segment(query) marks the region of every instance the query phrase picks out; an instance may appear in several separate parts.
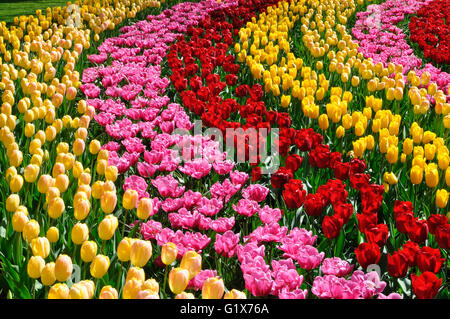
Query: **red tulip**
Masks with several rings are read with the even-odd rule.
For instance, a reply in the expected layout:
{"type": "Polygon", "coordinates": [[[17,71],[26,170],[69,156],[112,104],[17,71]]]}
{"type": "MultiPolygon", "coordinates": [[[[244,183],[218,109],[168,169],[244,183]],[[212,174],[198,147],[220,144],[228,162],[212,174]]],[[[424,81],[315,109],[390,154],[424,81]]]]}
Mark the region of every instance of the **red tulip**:
{"type": "Polygon", "coordinates": [[[431,299],[435,297],[442,283],[442,279],[438,279],[434,273],[426,271],[419,276],[415,274],[411,275],[413,291],[419,299],[431,299]]]}
{"type": "Polygon", "coordinates": [[[355,250],[355,252],[358,262],[364,269],[368,267],[369,265],[378,263],[381,256],[380,250],[379,246],[373,243],[361,243],[355,250]]]}
{"type": "Polygon", "coordinates": [[[409,264],[408,261],[408,257],[401,251],[397,251],[399,252],[395,252],[391,255],[388,254],[387,263],[387,267],[389,275],[393,277],[400,278],[404,277],[407,273],[409,264]]]}

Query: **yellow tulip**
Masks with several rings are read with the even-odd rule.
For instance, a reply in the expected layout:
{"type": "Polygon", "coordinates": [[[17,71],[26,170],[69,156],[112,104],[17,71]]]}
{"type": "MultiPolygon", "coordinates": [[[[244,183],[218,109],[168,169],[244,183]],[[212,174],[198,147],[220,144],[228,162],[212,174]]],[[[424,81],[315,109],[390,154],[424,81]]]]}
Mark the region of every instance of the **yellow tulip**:
{"type": "Polygon", "coordinates": [[[109,285],[107,285],[102,288],[100,292],[99,299],[118,299],[118,293],[116,289],[109,285]]]}
{"type": "Polygon", "coordinates": [[[55,264],[54,262],[50,262],[45,265],[41,273],[41,281],[44,286],[49,286],[53,285],[56,280],[55,269],[55,264]]]}
{"type": "Polygon", "coordinates": [[[187,286],[190,279],[189,271],[186,269],[182,268],[178,267],[180,268],[174,268],[170,271],[169,276],[169,286],[171,291],[175,294],[179,294],[185,290],[187,286]]]}
{"type": "Polygon", "coordinates": [[[423,178],[423,169],[419,166],[415,165],[411,168],[410,175],[410,179],[412,183],[416,185],[421,183],[423,178]]]}
{"type": "Polygon", "coordinates": [[[124,208],[130,210],[136,208],[138,201],[138,194],[136,190],[130,188],[126,190],[123,196],[122,204],[124,208]]]}
{"type": "Polygon", "coordinates": [[[69,287],[64,283],[57,283],[50,288],[48,295],[48,299],[68,299],[69,297],[69,287]]]}
{"type": "Polygon", "coordinates": [[[45,237],[39,237],[31,240],[31,245],[30,245],[34,256],[39,256],[43,258],[44,259],[49,255],[50,251],[50,244],[49,240],[45,237]]]}
{"type": "Polygon", "coordinates": [[[171,242],[167,242],[169,243],[164,244],[161,249],[161,258],[162,262],[166,265],[170,265],[171,264],[175,261],[178,253],[178,250],[177,245],[171,242]]]}
{"type": "Polygon", "coordinates": [[[56,279],[59,281],[64,282],[69,279],[71,275],[73,270],[73,266],[71,258],[67,255],[63,254],[59,255],[55,262],[55,271],[56,279]]]}
{"type": "Polygon", "coordinates": [[[42,270],[43,270],[45,266],[45,262],[43,258],[40,256],[32,256],[29,260],[27,266],[27,272],[29,277],[35,279],[40,278],[42,270]]]}
{"type": "Polygon", "coordinates": [[[81,259],[85,262],[92,262],[92,261],[97,254],[98,247],[95,241],[87,241],[87,240],[82,243],[82,244],[80,252],[81,259]]]}
{"type": "Polygon", "coordinates": [[[133,279],[126,281],[124,287],[123,286],[122,297],[124,299],[136,299],[139,292],[140,292],[143,282],[133,278],[133,279]]]}
{"type": "Polygon", "coordinates": [[[132,243],[132,244],[130,248],[130,260],[132,265],[139,267],[144,267],[148,262],[152,255],[152,246],[150,242],[149,241],[141,240],[137,240],[132,243]]]}
{"type": "Polygon", "coordinates": [[[59,230],[54,225],[47,230],[46,236],[50,243],[56,243],[59,239],[59,230]]]}
{"type": "Polygon", "coordinates": [[[102,255],[96,255],[92,261],[90,267],[90,274],[95,278],[101,278],[105,275],[109,268],[110,264],[110,260],[108,256],[102,255]]]}
{"type": "Polygon", "coordinates": [[[187,251],[183,256],[181,262],[180,267],[188,270],[189,272],[189,279],[191,279],[201,271],[202,257],[197,252],[193,251],[187,251]]]}
{"type": "Polygon", "coordinates": [[[226,293],[225,292],[224,299],[247,299],[245,293],[241,291],[234,289],[231,290],[226,293]]]}
{"type": "Polygon", "coordinates": [[[210,277],[204,281],[202,288],[202,299],[221,299],[224,293],[224,284],[223,280],[215,277],[210,277]]]}
{"type": "Polygon", "coordinates": [[[110,214],[105,217],[100,223],[98,227],[98,231],[99,237],[103,240],[110,240],[113,236],[118,226],[118,220],[115,216],[110,214]]]}
{"type": "Polygon", "coordinates": [[[127,271],[126,281],[128,281],[134,278],[135,279],[139,281],[144,282],[145,280],[145,273],[143,269],[139,267],[132,267],[127,271]]]}
{"type": "Polygon", "coordinates": [[[444,208],[447,206],[449,195],[448,191],[444,189],[439,189],[441,190],[437,190],[436,197],[436,205],[440,208],[444,208]]]}
{"type": "Polygon", "coordinates": [[[20,197],[16,194],[10,194],[6,200],[6,209],[8,212],[12,212],[16,211],[20,204],[20,197]]]}
{"type": "Polygon", "coordinates": [[[36,220],[32,219],[25,224],[22,232],[23,236],[23,237],[28,243],[32,241],[33,239],[38,237],[39,236],[40,228],[39,224],[36,220]]]}

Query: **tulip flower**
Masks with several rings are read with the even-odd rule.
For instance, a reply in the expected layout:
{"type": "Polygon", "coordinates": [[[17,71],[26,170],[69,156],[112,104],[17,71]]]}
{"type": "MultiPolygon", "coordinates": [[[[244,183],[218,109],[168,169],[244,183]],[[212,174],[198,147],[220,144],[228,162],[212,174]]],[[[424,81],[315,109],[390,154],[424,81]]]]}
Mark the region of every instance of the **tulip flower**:
{"type": "Polygon", "coordinates": [[[101,207],[102,211],[106,214],[111,214],[114,210],[116,206],[117,202],[117,197],[115,193],[115,192],[110,191],[106,191],[102,194],[101,199],[101,207]]]}
{"type": "Polygon", "coordinates": [[[126,262],[130,260],[130,252],[132,243],[137,239],[132,239],[130,238],[126,237],[122,239],[117,248],[117,255],[119,260],[123,262],[126,262]]]}
{"type": "Polygon", "coordinates": [[[143,198],[140,199],[138,204],[137,207],[137,215],[139,219],[145,220],[152,216],[153,212],[153,203],[152,199],[143,197],[145,198],[143,198]]]}
{"type": "Polygon", "coordinates": [[[232,290],[225,293],[224,298],[225,299],[247,299],[245,293],[241,291],[234,289],[232,289],[232,290]]]}
{"type": "Polygon", "coordinates": [[[81,259],[85,262],[92,262],[92,261],[97,254],[98,247],[95,241],[87,241],[87,240],[82,243],[82,244],[80,252],[81,259]]]}
{"type": "Polygon", "coordinates": [[[124,208],[129,210],[132,209],[136,208],[138,201],[138,192],[133,189],[127,189],[124,194],[123,197],[122,204],[124,208]]]}
{"type": "Polygon", "coordinates": [[[161,260],[165,265],[169,265],[173,263],[176,259],[178,252],[178,250],[177,245],[171,242],[167,242],[169,243],[164,244],[161,249],[161,260]]]}
{"type": "Polygon", "coordinates": [[[29,220],[27,215],[24,212],[20,211],[16,211],[12,217],[12,224],[14,231],[18,232],[22,232],[25,225],[29,220]]]}
{"type": "Polygon", "coordinates": [[[48,295],[48,299],[69,299],[69,287],[64,283],[58,283],[52,286],[51,285],[48,295]]]}
{"type": "Polygon", "coordinates": [[[53,226],[47,230],[46,236],[50,243],[56,243],[59,239],[59,229],[53,226]]]}
{"type": "Polygon", "coordinates": [[[150,242],[149,241],[141,240],[137,240],[132,243],[132,244],[130,248],[130,260],[132,265],[139,267],[144,267],[148,262],[151,257],[152,253],[152,247],[150,242]]]}
{"type": "Polygon", "coordinates": [[[100,223],[98,227],[98,231],[99,237],[103,240],[110,240],[113,236],[118,226],[118,218],[113,215],[107,215],[100,223]]]}
{"type": "Polygon", "coordinates": [[[189,272],[187,269],[181,268],[174,268],[170,271],[169,276],[169,286],[171,291],[175,294],[179,294],[185,290],[189,281],[189,272]]]}
{"type": "Polygon", "coordinates": [[[34,256],[39,256],[43,258],[44,259],[49,255],[50,251],[50,244],[49,240],[45,237],[39,237],[31,240],[31,244],[30,245],[34,256]]]}
{"type": "Polygon", "coordinates": [[[64,255],[59,255],[55,262],[55,272],[56,278],[58,281],[65,282],[71,275],[73,270],[73,266],[71,258],[67,255],[63,254],[64,255]]]}
{"type": "Polygon", "coordinates": [[[41,281],[44,286],[49,286],[53,285],[56,280],[55,269],[55,264],[54,262],[50,262],[45,265],[41,273],[41,281]]]}
{"type": "Polygon", "coordinates": [[[89,234],[89,230],[87,225],[83,223],[78,223],[73,226],[71,234],[71,238],[74,244],[79,245],[88,240],[89,234]]]}
{"type": "Polygon", "coordinates": [[[40,256],[32,256],[29,260],[27,266],[27,272],[29,277],[35,279],[40,278],[42,270],[43,270],[45,266],[45,262],[43,258],[40,256]]]}
{"type": "Polygon", "coordinates": [[[221,299],[224,293],[224,285],[223,280],[215,277],[211,277],[207,279],[206,279],[204,283],[203,282],[202,293],[202,298],[205,299],[221,299]]]}
{"type": "Polygon", "coordinates": [[[31,242],[33,239],[38,237],[40,231],[40,227],[38,222],[36,220],[32,219],[25,224],[22,232],[23,236],[23,237],[27,242],[31,242]]]}
{"type": "Polygon", "coordinates": [[[195,296],[191,293],[187,293],[183,291],[183,292],[180,293],[175,296],[175,299],[195,299],[195,296]]]}
{"type": "Polygon", "coordinates": [[[143,282],[133,278],[133,279],[126,281],[124,287],[123,286],[122,297],[124,299],[136,299],[137,295],[141,289],[143,282]]]}
{"type": "Polygon", "coordinates": [[[20,204],[20,199],[18,195],[16,194],[10,194],[6,200],[6,210],[9,212],[15,212],[19,206],[20,204]]]}
{"type": "Polygon", "coordinates": [[[189,280],[193,278],[194,276],[200,272],[201,268],[202,260],[201,255],[194,251],[187,251],[183,256],[181,261],[180,268],[187,269],[189,273],[189,280]]]}
{"type": "Polygon", "coordinates": [[[91,275],[95,278],[100,278],[104,276],[108,270],[110,265],[110,260],[108,256],[100,255],[96,255],[92,261],[90,267],[90,271],[91,275]]]}
{"type": "Polygon", "coordinates": [[[445,208],[447,205],[449,197],[449,192],[446,191],[448,190],[442,189],[438,190],[437,189],[436,198],[436,206],[440,208],[445,208]]]}
{"type": "Polygon", "coordinates": [[[107,285],[102,288],[100,292],[99,299],[118,299],[118,293],[116,289],[109,285],[107,285]]]}
{"type": "Polygon", "coordinates": [[[144,282],[145,280],[145,273],[143,269],[138,267],[132,267],[127,271],[126,281],[133,279],[133,278],[139,281],[144,282]]]}

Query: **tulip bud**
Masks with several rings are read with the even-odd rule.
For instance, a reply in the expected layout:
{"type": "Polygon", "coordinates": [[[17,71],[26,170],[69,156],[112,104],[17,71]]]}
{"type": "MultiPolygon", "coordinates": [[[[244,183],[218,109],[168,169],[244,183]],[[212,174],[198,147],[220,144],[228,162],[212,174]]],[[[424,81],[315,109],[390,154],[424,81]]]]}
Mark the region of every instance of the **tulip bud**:
{"type": "Polygon", "coordinates": [[[145,280],[145,273],[143,269],[139,267],[132,267],[127,271],[126,281],[133,279],[133,278],[140,281],[144,282],[145,280]]]}
{"type": "Polygon", "coordinates": [[[42,271],[45,265],[45,262],[43,258],[39,256],[32,256],[29,260],[27,266],[27,272],[29,277],[35,279],[40,278],[41,274],[42,271]]]}
{"type": "Polygon", "coordinates": [[[231,290],[226,293],[225,292],[224,299],[247,299],[245,293],[241,291],[234,289],[231,290]]]}
{"type": "Polygon", "coordinates": [[[68,299],[69,297],[69,287],[64,283],[57,283],[50,288],[48,295],[48,299],[68,299]]]}
{"type": "Polygon", "coordinates": [[[132,265],[139,267],[144,267],[147,263],[151,257],[152,253],[152,246],[150,242],[149,241],[141,240],[137,240],[132,243],[130,250],[130,258],[132,265]]]}
{"type": "Polygon", "coordinates": [[[118,299],[118,293],[116,289],[109,285],[103,287],[100,292],[99,299],[118,299]]]}
{"type": "Polygon", "coordinates": [[[215,277],[211,277],[207,279],[206,279],[202,287],[202,299],[221,299],[224,293],[224,284],[223,280],[215,277]]]}
{"type": "Polygon", "coordinates": [[[175,294],[179,294],[185,290],[187,286],[190,279],[189,278],[189,271],[186,269],[182,268],[178,267],[180,268],[174,268],[170,271],[169,276],[169,286],[171,291],[175,294]]]}
{"type": "Polygon", "coordinates": [[[49,286],[53,285],[56,280],[55,271],[55,263],[53,262],[51,262],[46,264],[41,273],[41,281],[44,286],[49,286]]]}
{"type": "Polygon", "coordinates": [[[39,237],[31,240],[31,248],[34,256],[39,256],[43,258],[44,259],[49,255],[50,251],[50,243],[46,237],[39,237]]]}
{"type": "Polygon", "coordinates": [[[89,230],[87,225],[83,223],[78,223],[73,226],[71,234],[71,238],[74,244],[79,245],[88,240],[89,236],[89,230]]]}
{"type": "Polygon", "coordinates": [[[117,197],[115,192],[110,191],[106,191],[102,194],[101,199],[101,207],[102,211],[106,214],[111,214],[114,210],[116,206],[117,202],[117,197]]]}
{"type": "Polygon", "coordinates": [[[122,204],[124,208],[130,210],[136,208],[138,200],[138,196],[139,196],[136,190],[130,188],[126,190],[123,196],[123,199],[122,204]]]}
{"type": "Polygon", "coordinates": [[[123,288],[122,294],[122,298],[125,299],[136,299],[137,295],[141,289],[142,283],[143,282],[133,278],[133,279],[126,281],[126,282],[123,288]]]}
{"type": "Polygon", "coordinates": [[[107,215],[100,223],[98,227],[98,231],[99,237],[103,240],[108,240],[112,238],[118,226],[118,218],[113,215],[107,215]]]}
{"type": "Polygon", "coordinates": [[[149,217],[153,215],[153,203],[152,199],[145,197],[140,199],[137,208],[137,215],[139,219],[145,220],[149,218],[149,217]]]}
{"type": "Polygon", "coordinates": [[[80,252],[81,258],[84,262],[92,262],[92,261],[97,254],[98,247],[95,241],[84,241],[82,244],[80,252]]]}
{"type": "Polygon", "coordinates": [[[48,229],[46,236],[50,243],[56,243],[59,239],[59,229],[53,226],[48,229]]]}
{"type": "Polygon", "coordinates": [[[24,227],[23,230],[22,235],[23,233],[23,237],[27,242],[31,242],[32,240],[33,239],[39,236],[40,228],[39,224],[36,220],[32,219],[27,222],[24,227]]]}
{"type": "Polygon", "coordinates": [[[63,282],[67,280],[68,280],[71,275],[73,270],[73,266],[71,258],[67,255],[63,254],[64,255],[59,255],[55,263],[55,271],[56,279],[59,281],[63,282]]]}
{"type": "Polygon", "coordinates": [[[110,261],[109,257],[102,255],[98,255],[94,257],[90,266],[90,271],[91,275],[95,278],[100,278],[104,276],[108,270],[110,265],[110,261]]]}
{"type": "Polygon", "coordinates": [[[122,239],[117,248],[117,251],[118,259],[123,262],[126,262],[130,260],[130,253],[131,245],[134,240],[135,239],[133,239],[126,237],[122,239]]]}

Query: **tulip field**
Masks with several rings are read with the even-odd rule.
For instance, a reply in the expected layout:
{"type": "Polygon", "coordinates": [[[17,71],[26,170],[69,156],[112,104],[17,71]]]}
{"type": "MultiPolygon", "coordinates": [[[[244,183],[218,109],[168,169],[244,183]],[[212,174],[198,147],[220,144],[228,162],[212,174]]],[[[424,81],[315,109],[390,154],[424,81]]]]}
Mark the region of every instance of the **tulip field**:
{"type": "Polygon", "coordinates": [[[0,299],[413,299],[448,299],[450,295],[450,152],[450,1],[442,0],[79,0],[65,3],[53,0],[36,2],[40,9],[24,12],[15,4],[0,3],[0,299]]]}

